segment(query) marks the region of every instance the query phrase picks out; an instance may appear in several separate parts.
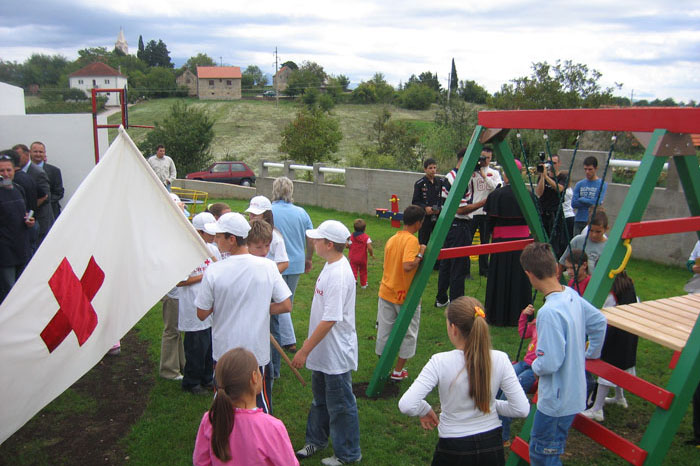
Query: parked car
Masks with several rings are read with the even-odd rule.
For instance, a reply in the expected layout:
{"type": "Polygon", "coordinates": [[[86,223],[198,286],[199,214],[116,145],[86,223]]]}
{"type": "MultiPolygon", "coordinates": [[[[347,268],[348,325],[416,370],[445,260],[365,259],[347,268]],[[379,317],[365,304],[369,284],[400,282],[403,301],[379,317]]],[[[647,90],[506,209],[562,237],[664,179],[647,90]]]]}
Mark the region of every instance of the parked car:
{"type": "Polygon", "coordinates": [[[255,182],[256,177],[253,171],[243,162],[229,161],[213,163],[207,170],[203,171],[190,173],[186,175],[186,179],[237,184],[244,186],[252,186],[255,182]]]}
{"type": "Polygon", "coordinates": [[[276,96],[276,92],[273,90],[268,90],[266,91],[265,91],[261,94],[265,97],[274,97],[276,96]]]}

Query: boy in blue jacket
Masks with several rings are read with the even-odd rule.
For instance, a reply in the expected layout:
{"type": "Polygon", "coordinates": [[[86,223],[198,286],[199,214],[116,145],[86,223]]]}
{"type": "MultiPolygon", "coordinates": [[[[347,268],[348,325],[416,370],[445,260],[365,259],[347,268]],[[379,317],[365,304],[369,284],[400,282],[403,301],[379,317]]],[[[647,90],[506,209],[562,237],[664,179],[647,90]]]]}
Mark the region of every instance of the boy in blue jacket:
{"type": "Polygon", "coordinates": [[[536,323],[538,338],[536,349],[536,358],[532,364],[532,369],[539,378],[537,411],[534,418],[530,441],[530,461],[532,465],[561,465],[560,456],[564,451],[569,429],[576,414],[584,410],[586,394],[585,359],[599,358],[604,340],[607,322],[602,313],[581,297],[573,289],[561,285],[557,279],[556,261],[549,245],[545,243],[532,243],[522,251],[520,262],[531,283],[544,297],[545,303],[539,310],[536,323]],[[586,350],[586,336],[590,344],[586,350]]]}

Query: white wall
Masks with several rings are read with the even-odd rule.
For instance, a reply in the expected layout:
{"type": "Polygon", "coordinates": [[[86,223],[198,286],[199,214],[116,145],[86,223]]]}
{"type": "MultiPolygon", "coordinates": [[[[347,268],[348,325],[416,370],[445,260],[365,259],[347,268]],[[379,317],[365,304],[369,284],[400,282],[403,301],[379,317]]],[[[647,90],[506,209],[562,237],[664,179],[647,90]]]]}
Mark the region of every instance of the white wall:
{"type": "Polygon", "coordinates": [[[25,115],[25,107],[24,92],[22,88],[1,82],[0,83],[0,115],[25,115]]]}
{"type": "MultiPolygon", "coordinates": [[[[83,90],[89,98],[91,95],[91,90],[94,88],[111,89],[123,89],[127,84],[127,78],[116,76],[78,76],[69,78],[69,87],[83,90]],[[93,79],[95,82],[95,86],[93,86],[93,79]],[[104,82],[108,79],[109,83],[104,82]]],[[[98,93],[98,97],[107,97],[107,106],[120,106],[119,93],[112,92],[107,95],[107,93],[98,93]]]]}
{"type": "MultiPolygon", "coordinates": [[[[92,120],[92,116],[88,114],[38,114],[34,115],[0,115],[0,150],[8,149],[17,144],[22,143],[29,146],[33,141],[42,141],[46,146],[47,158],[49,163],[61,169],[65,191],[65,195],[60,204],[64,207],[81,182],[95,165],[92,120]]],[[[108,147],[107,129],[99,129],[98,133],[100,154],[104,154],[108,147]]],[[[102,118],[98,117],[100,125],[106,123],[102,118]]]]}

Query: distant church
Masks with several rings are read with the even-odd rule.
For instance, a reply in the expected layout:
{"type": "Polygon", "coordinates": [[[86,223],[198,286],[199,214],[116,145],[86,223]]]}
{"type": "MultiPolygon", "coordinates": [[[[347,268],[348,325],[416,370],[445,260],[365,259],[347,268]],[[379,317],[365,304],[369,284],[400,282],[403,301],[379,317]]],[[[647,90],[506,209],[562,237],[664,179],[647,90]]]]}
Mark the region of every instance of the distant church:
{"type": "Polygon", "coordinates": [[[120,27],[120,29],[117,40],[115,44],[115,48],[120,50],[121,51],[126,55],[128,55],[128,44],[124,36],[123,30],[124,29],[120,27]]]}

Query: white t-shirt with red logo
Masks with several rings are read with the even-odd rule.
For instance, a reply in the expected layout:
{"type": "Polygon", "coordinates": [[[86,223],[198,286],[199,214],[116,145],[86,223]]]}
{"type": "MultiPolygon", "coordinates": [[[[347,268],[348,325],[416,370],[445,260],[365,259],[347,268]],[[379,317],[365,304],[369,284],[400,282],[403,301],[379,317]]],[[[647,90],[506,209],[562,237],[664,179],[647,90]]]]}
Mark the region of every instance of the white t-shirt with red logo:
{"type": "Polygon", "coordinates": [[[278,270],[276,264],[267,258],[253,256],[249,254],[230,255],[224,260],[211,264],[206,270],[194,304],[201,309],[213,309],[212,318],[212,356],[216,362],[226,351],[238,347],[246,348],[255,355],[259,366],[265,366],[270,360],[270,341],[269,336],[270,302],[279,303],[290,297],[291,292],[278,270]]]}
{"type": "Polygon", "coordinates": [[[332,263],[326,263],[317,279],[311,307],[308,333],[309,338],[321,321],[331,321],[335,322],[330,331],[310,353],[306,362],[306,366],[309,370],[318,371],[332,375],[342,374],[351,370],[357,370],[358,364],[358,344],[355,326],[355,307],[356,289],[354,275],[347,259],[344,255],[342,258],[332,263]]]}

